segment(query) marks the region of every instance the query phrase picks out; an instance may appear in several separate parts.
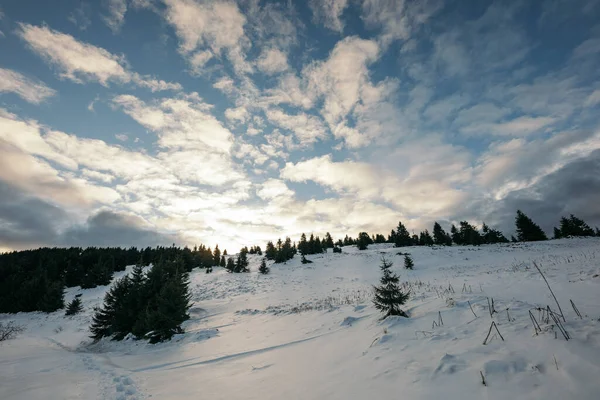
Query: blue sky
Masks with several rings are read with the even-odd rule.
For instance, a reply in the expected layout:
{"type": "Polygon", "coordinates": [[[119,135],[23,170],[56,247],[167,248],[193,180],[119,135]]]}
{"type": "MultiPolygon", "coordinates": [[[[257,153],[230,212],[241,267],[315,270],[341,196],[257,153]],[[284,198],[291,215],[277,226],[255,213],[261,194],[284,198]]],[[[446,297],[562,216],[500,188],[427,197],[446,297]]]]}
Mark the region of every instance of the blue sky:
{"type": "Polygon", "coordinates": [[[446,226],[462,219],[494,225],[511,235],[515,210],[520,207],[549,231],[563,214],[574,212],[592,224],[600,224],[600,135],[598,116],[600,101],[600,1],[436,1],[335,0],[285,1],[116,0],[43,2],[29,0],[7,1],[0,8],[0,250],[48,245],[132,245],[216,243],[233,248],[306,232],[356,235],[361,230],[386,233],[401,219],[414,231],[429,228],[436,219],[446,226]]]}

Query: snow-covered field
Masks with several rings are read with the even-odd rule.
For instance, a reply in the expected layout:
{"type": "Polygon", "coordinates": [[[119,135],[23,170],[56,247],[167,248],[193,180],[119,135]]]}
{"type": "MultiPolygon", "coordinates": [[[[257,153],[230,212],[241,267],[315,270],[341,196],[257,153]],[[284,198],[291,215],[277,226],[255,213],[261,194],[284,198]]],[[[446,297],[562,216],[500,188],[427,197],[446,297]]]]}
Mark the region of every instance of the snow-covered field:
{"type": "Polygon", "coordinates": [[[273,265],[269,276],[256,273],[260,259],[250,257],[251,274],[228,274],[218,267],[212,275],[195,270],[190,277],[194,304],[183,335],[176,336],[171,342],[154,345],[132,340],[92,344],[87,335],[93,307],[100,304],[106,287],[89,290],[68,289],[66,302],[81,292],[85,313],[72,317],[64,317],[64,312],[0,315],[2,321],[12,320],[27,328],[17,339],[0,343],[0,399],[340,399],[600,399],[600,239],[590,238],[519,244],[440,248],[419,247],[396,249],[386,245],[373,245],[366,251],[345,247],[342,254],[326,254],[308,257],[315,263],[302,265],[298,256],[287,264],[273,265]],[[380,277],[379,265],[382,253],[395,263],[393,268],[412,288],[412,297],[406,307],[412,318],[389,318],[382,322],[370,301],[371,287],[380,277]],[[528,311],[549,305],[555,311],[559,311],[543,280],[533,265],[534,261],[542,268],[559,301],[566,318],[565,327],[572,339],[567,341],[556,327],[543,323],[539,310],[531,311],[545,332],[536,335],[528,311]],[[497,312],[493,317],[504,340],[492,332],[490,344],[482,345],[492,322],[487,300],[493,298],[497,312]],[[412,253],[416,270],[405,271],[399,251],[412,253]],[[568,300],[572,299],[584,318],[579,318],[568,300]],[[444,325],[432,326],[439,321],[440,313],[444,325]],[[488,386],[482,385],[482,373],[488,386]]]}

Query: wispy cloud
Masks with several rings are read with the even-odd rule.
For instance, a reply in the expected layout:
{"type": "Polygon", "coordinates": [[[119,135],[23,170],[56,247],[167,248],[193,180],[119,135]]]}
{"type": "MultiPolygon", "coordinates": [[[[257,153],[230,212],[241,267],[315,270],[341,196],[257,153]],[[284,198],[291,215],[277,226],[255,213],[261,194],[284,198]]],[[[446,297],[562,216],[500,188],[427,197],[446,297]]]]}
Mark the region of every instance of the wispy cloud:
{"type": "Polygon", "coordinates": [[[125,15],[127,11],[127,0],[107,0],[108,15],[103,16],[103,19],[106,24],[114,33],[118,33],[124,23],[125,19],[125,15]]]}
{"type": "Polygon", "coordinates": [[[5,92],[10,92],[15,93],[25,100],[31,103],[38,104],[55,95],[56,91],[50,88],[40,81],[37,81],[26,77],[18,72],[8,69],[0,68],[0,93],[5,92]]]}
{"type": "Polygon", "coordinates": [[[73,36],[56,31],[44,26],[40,27],[28,24],[20,23],[17,33],[22,39],[26,41],[30,48],[47,62],[57,68],[60,77],[79,83],[83,83],[87,81],[95,81],[104,86],[108,86],[109,82],[120,83],[133,83],[139,86],[148,88],[153,91],[170,90],[181,90],[181,85],[177,83],[170,83],[147,76],[142,76],[129,70],[124,57],[115,55],[99,47],[78,41],[73,36]]]}

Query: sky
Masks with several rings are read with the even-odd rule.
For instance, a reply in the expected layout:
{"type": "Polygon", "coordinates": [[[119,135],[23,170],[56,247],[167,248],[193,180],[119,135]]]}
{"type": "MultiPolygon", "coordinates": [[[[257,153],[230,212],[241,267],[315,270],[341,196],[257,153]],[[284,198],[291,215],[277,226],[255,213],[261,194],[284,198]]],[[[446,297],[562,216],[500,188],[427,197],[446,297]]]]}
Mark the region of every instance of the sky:
{"type": "Polygon", "coordinates": [[[216,244],[233,250],[287,236],[297,239],[301,232],[355,237],[360,231],[388,234],[400,219],[415,233],[438,221],[446,228],[463,219],[480,226],[482,222],[514,234],[514,214],[520,208],[550,233],[562,215],[575,214],[594,226],[600,222],[600,1],[560,0],[537,1],[343,0],[274,1],[122,0],[41,2],[37,0],[5,0],[0,3],[0,251],[48,246],[132,246],[216,244]]]}

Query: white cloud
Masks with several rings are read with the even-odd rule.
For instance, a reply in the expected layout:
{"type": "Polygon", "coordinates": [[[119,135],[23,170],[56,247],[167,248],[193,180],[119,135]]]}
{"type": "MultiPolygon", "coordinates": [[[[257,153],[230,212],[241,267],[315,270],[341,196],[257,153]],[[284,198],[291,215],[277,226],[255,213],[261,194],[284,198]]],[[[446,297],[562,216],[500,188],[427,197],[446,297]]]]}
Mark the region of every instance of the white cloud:
{"type": "Polygon", "coordinates": [[[0,93],[5,92],[11,92],[16,94],[27,101],[34,104],[38,104],[55,95],[56,91],[50,88],[40,81],[34,81],[13,70],[0,68],[0,93]]]}
{"type": "Polygon", "coordinates": [[[309,5],[313,14],[313,19],[317,22],[322,22],[325,27],[338,32],[343,32],[344,24],[341,17],[348,4],[348,0],[310,0],[309,5]]]}
{"type": "Polygon", "coordinates": [[[181,90],[181,85],[174,83],[170,83],[147,76],[142,76],[128,70],[124,57],[114,55],[99,47],[77,41],[73,36],[50,29],[45,26],[41,27],[20,23],[17,34],[28,43],[29,47],[46,61],[57,68],[60,72],[59,76],[81,84],[87,81],[96,81],[104,86],[108,86],[109,82],[122,83],[133,83],[139,86],[146,87],[153,91],[166,90],[181,90]]]}
{"type": "MultiPolygon", "coordinates": [[[[166,5],[165,18],[174,28],[176,33],[180,40],[180,51],[192,60],[194,60],[196,50],[204,50],[209,49],[217,58],[224,52],[232,63],[236,72],[241,73],[251,72],[252,68],[245,58],[245,49],[251,45],[244,32],[244,26],[247,20],[234,2],[206,2],[202,3],[191,0],[164,0],[166,5]]],[[[202,60],[207,58],[203,55],[202,60]]]]}
{"type": "Polygon", "coordinates": [[[268,119],[277,126],[292,131],[296,136],[301,145],[309,145],[320,139],[324,139],[327,135],[327,130],[318,117],[304,113],[300,113],[293,115],[287,114],[279,109],[269,109],[265,112],[268,119]]]}
{"type": "Polygon", "coordinates": [[[290,190],[283,180],[275,179],[269,179],[263,183],[262,182],[261,188],[257,191],[257,195],[264,200],[270,200],[278,198],[285,198],[289,199],[294,196],[294,192],[290,190]]]}
{"type": "Polygon", "coordinates": [[[585,107],[593,107],[599,104],[600,104],[600,89],[593,91],[586,99],[584,103],[585,107]]]}
{"type": "Polygon", "coordinates": [[[257,65],[260,70],[265,73],[271,75],[278,73],[284,72],[288,69],[288,65],[287,58],[286,54],[279,50],[275,48],[271,48],[263,51],[263,52],[257,61],[257,65]]]}
{"type": "Polygon", "coordinates": [[[126,11],[127,13],[127,0],[107,0],[108,15],[103,16],[103,20],[111,30],[115,33],[119,32],[124,22],[126,11]]]}
{"type": "Polygon", "coordinates": [[[119,140],[124,142],[128,140],[128,135],[124,134],[115,134],[115,138],[119,140]]]}
{"type": "Polygon", "coordinates": [[[468,126],[464,127],[461,131],[466,134],[473,135],[515,136],[526,136],[540,131],[556,122],[556,118],[550,117],[540,117],[522,116],[511,120],[495,123],[474,123],[468,126]]]}
{"type": "Polygon", "coordinates": [[[205,149],[209,147],[222,152],[228,152],[233,142],[233,136],[210,112],[211,106],[204,102],[197,94],[193,94],[174,98],[166,98],[151,104],[147,104],[134,96],[128,95],[117,96],[112,101],[119,106],[129,115],[143,126],[159,135],[158,145],[166,148],[197,149],[205,149]]]}
{"type": "Polygon", "coordinates": [[[235,108],[230,108],[226,109],[225,114],[226,118],[231,121],[236,122],[245,122],[248,118],[248,112],[246,108],[244,107],[239,107],[235,108]]]}
{"type": "Polygon", "coordinates": [[[68,20],[75,25],[80,29],[84,31],[91,25],[91,17],[90,19],[91,11],[91,6],[87,3],[83,2],[68,16],[68,20]]]}
{"type": "Polygon", "coordinates": [[[442,7],[442,2],[438,0],[424,0],[412,2],[401,0],[363,0],[362,5],[362,17],[366,25],[371,28],[377,28],[381,29],[381,34],[379,39],[384,46],[395,40],[400,39],[405,40],[409,39],[414,32],[442,7]]]}

